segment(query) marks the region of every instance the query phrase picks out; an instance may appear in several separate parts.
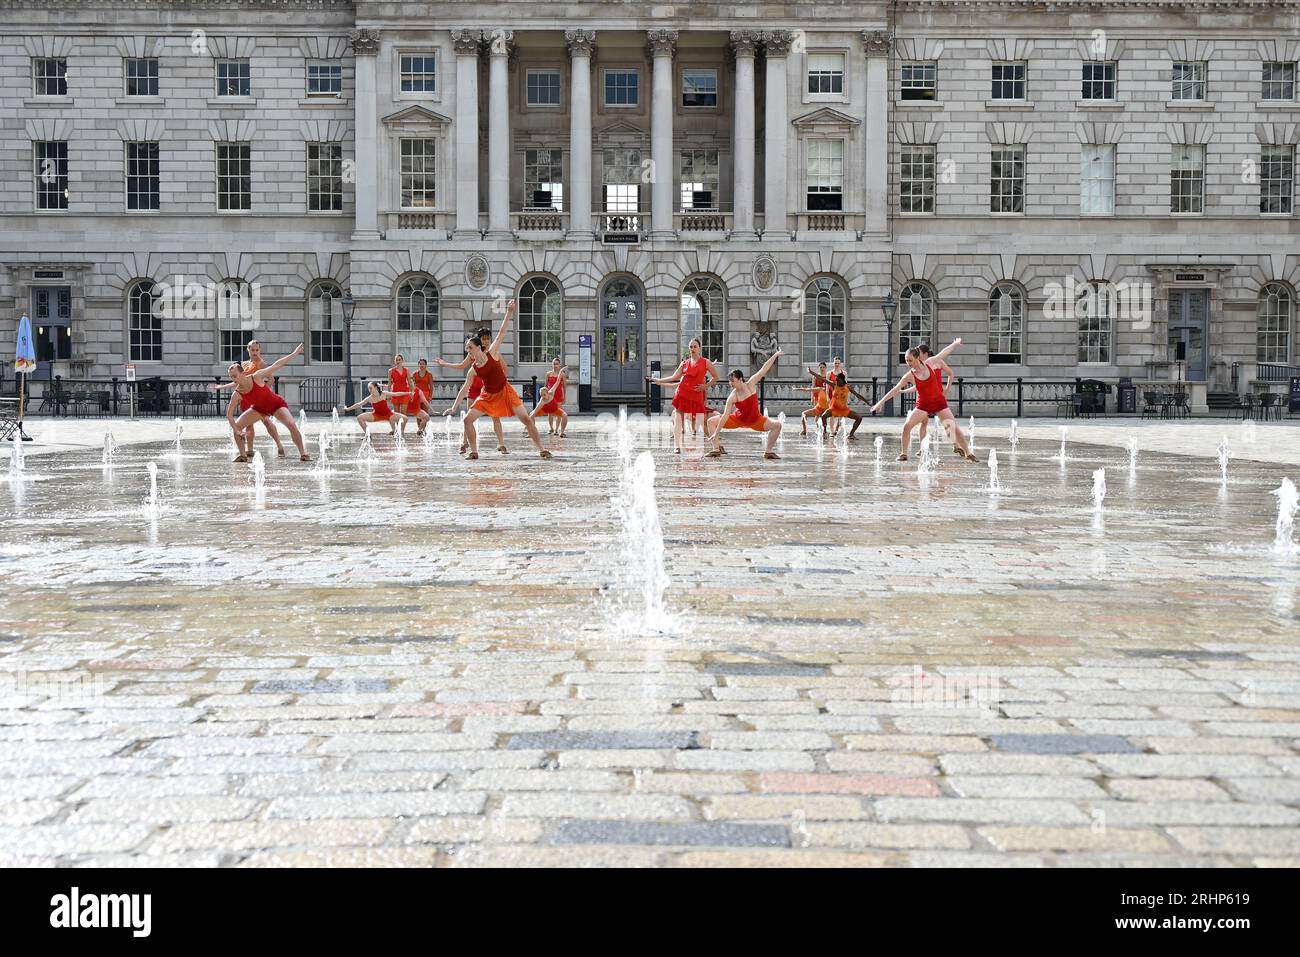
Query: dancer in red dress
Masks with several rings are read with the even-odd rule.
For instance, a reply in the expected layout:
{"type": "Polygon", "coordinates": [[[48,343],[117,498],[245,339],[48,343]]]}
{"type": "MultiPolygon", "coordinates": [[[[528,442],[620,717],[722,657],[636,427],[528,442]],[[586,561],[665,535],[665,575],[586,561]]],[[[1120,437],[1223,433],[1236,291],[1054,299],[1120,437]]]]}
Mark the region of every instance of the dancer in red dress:
{"type": "Polygon", "coordinates": [[[389,390],[382,390],[375,380],[368,382],[368,395],[356,403],[345,407],[344,411],[349,412],[366,404],[371,404],[371,411],[359,414],[357,419],[364,435],[369,424],[384,422],[389,424],[391,434],[395,434],[398,427],[404,427],[407,416],[394,410],[390,405],[388,400],[393,400],[394,404],[403,403],[409,398],[410,392],[393,392],[389,390]]]}
{"type": "Polygon", "coordinates": [[[396,403],[397,411],[403,413],[403,418],[400,427],[404,431],[407,418],[416,418],[419,408],[419,398],[411,384],[410,371],[404,364],[404,360],[402,354],[396,354],[394,358],[394,364],[388,371],[388,391],[395,396],[402,396],[401,400],[396,403]]]}
{"type": "MultiPolygon", "coordinates": [[[[256,340],[250,340],[245,346],[250,358],[242,363],[242,369],[247,375],[267,367],[262,355],[260,343],[256,340]]],[[[265,429],[272,439],[277,449],[277,455],[283,456],[285,451],[273,419],[263,418],[262,422],[265,429]]],[[[227,410],[227,419],[233,431],[236,416],[242,411],[238,394],[232,394],[227,410]]]]}
{"type": "Polygon", "coordinates": [[[284,399],[276,394],[269,386],[279,369],[303,353],[301,343],[288,355],[263,368],[247,374],[239,363],[233,363],[227,368],[232,381],[221,388],[232,388],[240,403],[241,413],[232,424],[239,453],[235,461],[246,461],[252,454],[253,427],[256,422],[276,419],[287,427],[302,461],[309,461],[303,438],[284,399]]]}
{"type": "Polygon", "coordinates": [[[955,451],[969,461],[978,461],[969,447],[967,439],[948,406],[942,381],[944,368],[951,372],[945,358],[962,343],[959,338],[928,360],[923,359],[918,348],[911,348],[906,355],[909,370],[891,390],[871,408],[873,412],[878,411],[885,402],[901,392],[909,385],[914,385],[917,393],[917,405],[904,424],[903,431],[904,444],[897,461],[907,461],[910,432],[930,415],[936,415],[953,442],[955,451]]]}
{"type": "Polygon", "coordinates": [[[483,349],[478,338],[468,339],[466,343],[471,373],[483,381],[483,391],[471,407],[465,421],[464,430],[470,449],[467,460],[478,459],[476,422],[482,416],[502,418],[512,415],[521,421],[542,458],[549,459],[553,456],[543,445],[540,434],[530,414],[509,382],[504,362],[500,357],[501,347],[516,308],[515,300],[508,303],[500,329],[487,350],[483,349]]]}
{"type": "Polygon", "coordinates": [[[412,374],[413,389],[416,393],[412,405],[418,402],[418,409],[432,414],[429,404],[432,396],[433,384],[433,378],[426,359],[422,358],[418,361],[417,371],[412,374]]]}
{"type": "Polygon", "coordinates": [[[766,418],[759,407],[757,385],[768,373],[782,354],[778,349],[765,363],[758,372],[746,379],[738,369],[730,372],[729,381],[732,389],[720,414],[711,415],[706,422],[706,437],[714,443],[714,447],[706,457],[718,457],[725,453],[719,439],[720,432],[724,429],[748,429],[768,435],[764,458],[779,459],[774,447],[782,429],[781,421],[766,418]]]}
{"type": "Polygon", "coordinates": [[[538,415],[547,415],[550,434],[566,438],[568,417],[564,409],[565,389],[567,378],[567,370],[562,364],[560,358],[556,357],[552,362],[552,367],[547,376],[545,386],[541,391],[538,402],[532,413],[535,420],[538,415]]]}
{"type": "MultiPolygon", "coordinates": [[[[449,416],[466,397],[471,405],[479,398],[483,390],[483,381],[470,370],[466,374],[464,382],[451,407],[443,411],[440,415],[449,416]]],[[[501,418],[493,418],[492,422],[499,452],[505,455],[508,451],[504,442],[504,432],[501,418]]],[[[455,369],[462,371],[469,369],[470,361],[467,349],[465,359],[456,364],[450,363],[440,357],[435,357],[435,363],[441,367],[455,369]]],[[[486,327],[482,327],[474,334],[483,350],[489,349],[491,341],[491,331],[486,327]]],[[[465,454],[469,448],[469,439],[463,439],[459,449],[460,454],[465,454]]]]}
{"type": "Polygon", "coordinates": [[[674,442],[674,453],[681,453],[683,430],[683,418],[687,416],[708,415],[707,390],[721,378],[714,363],[702,355],[702,346],[698,339],[692,338],[688,344],[689,354],[679,365],[672,375],[660,378],[648,378],[651,383],[662,386],[678,383],[672,401],[673,411],[672,415],[674,442]]]}

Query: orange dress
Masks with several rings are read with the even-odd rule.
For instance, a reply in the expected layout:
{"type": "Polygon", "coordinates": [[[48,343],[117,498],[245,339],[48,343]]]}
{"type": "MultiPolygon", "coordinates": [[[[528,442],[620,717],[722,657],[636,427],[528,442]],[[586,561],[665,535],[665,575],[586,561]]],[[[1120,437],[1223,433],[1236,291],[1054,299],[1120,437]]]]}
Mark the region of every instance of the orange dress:
{"type": "Polygon", "coordinates": [[[422,402],[430,400],[432,395],[432,384],[433,378],[430,372],[421,373],[417,370],[412,377],[417,395],[411,397],[408,403],[408,409],[411,415],[417,415],[422,409],[422,402]]]}
{"type": "Polygon", "coordinates": [[[554,373],[549,373],[546,380],[546,389],[551,390],[558,383],[551,400],[541,407],[536,414],[543,415],[560,415],[563,410],[565,392],[564,380],[558,375],[554,373]]]}
{"type": "Polygon", "coordinates": [[[831,405],[831,412],[833,417],[849,417],[849,412],[848,400],[849,394],[849,388],[846,386],[836,386],[833,391],[831,405]]]}
{"type": "Polygon", "coordinates": [[[761,432],[765,431],[767,420],[761,413],[758,394],[754,393],[748,397],[740,400],[735,404],[733,413],[723,425],[723,429],[750,429],[761,432]]]}
{"type": "Polygon", "coordinates": [[[476,377],[483,382],[483,391],[473,404],[474,409],[485,415],[496,418],[507,418],[514,415],[514,409],[523,403],[508,381],[503,362],[488,354],[482,364],[475,367],[476,377]]]}
{"type": "Polygon", "coordinates": [[[812,399],[814,406],[814,410],[818,413],[824,413],[830,406],[830,401],[827,387],[814,380],[814,387],[812,393],[812,399]]]}

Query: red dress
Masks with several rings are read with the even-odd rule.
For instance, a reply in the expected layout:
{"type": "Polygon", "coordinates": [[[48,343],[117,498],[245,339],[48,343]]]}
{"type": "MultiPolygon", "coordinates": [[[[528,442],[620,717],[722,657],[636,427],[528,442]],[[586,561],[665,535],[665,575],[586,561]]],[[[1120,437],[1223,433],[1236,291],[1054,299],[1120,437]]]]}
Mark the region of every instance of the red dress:
{"type": "Polygon", "coordinates": [[[517,393],[509,383],[503,363],[488,353],[482,365],[476,366],[476,378],[483,382],[483,393],[473,402],[473,408],[485,415],[496,418],[508,418],[514,415],[514,409],[523,403],[517,393]]]}
{"type": "MultiPolygon", "coordinates": [[[[394,393],[411,391],[409,368],[403,368],[391,367],[388,374],[389,382],[389,391],[394,393]]],[[[404,411],[409,408],[410,397],[404,396],[398,396],[394,399],[398,407],[404,411]]]]}
{"type": "Polygon", "coordinates": [[[704,385],[708,371],[708,362],[703,358],[685,360],[682,376],[679,381],[672,400],[673,408],[685,415],[707,413],[706,396],[698,387],[704,385]]]}
{"type": "Polygon", "coordinates": [[[563,410],[565,391],[564,381],[562,377],[554,373],[549,373],[546,380],[546,389],[550,390],[559,381],[551,400],[539,409],[537,414],[544,415],[560,415],[563,410]]]}
{"type": "Polygon", "coordinates": [[[930,374],[926,379],[922,379],[913,374],[913,380],[916,386],[917,394],[916,408],[932,415],[949,408],[942,387],[942,371],[926,363],[926,367],[930,374]]]}
{"type": "Polygon", "coordinates": [[[422,409],[422,403],[431,399],[433,378],[431,373],[427,371],[423,373],[416,371],[412,377],[416,394],[409,399],[408,408],[411,414],[418,414],[422,409]]]}
{"type": "Polygon", "coordinates": [[[264,416],[273,416],[279,409],[288,407],[286,401],[271,390],[267,385],[254,383],[248,392],[240,394],[241,410],[245,411],[252,409],[264,416]]]}
{"type": "Polygon", "coordinates": [[[744,428],[762,432],[765,428],[767,420],[761,413],[758,394],[753,394],[740,400],[735,404],[733,413],[723,425],[723,429],[739,429],[744,428]]]}
{"type": "Polygon", "coordinates": [[[386,420],[391,418],[393,413],[392,409],[386,400],[379,400],[372,403],[372,414],[375,420],[386,420]]]}

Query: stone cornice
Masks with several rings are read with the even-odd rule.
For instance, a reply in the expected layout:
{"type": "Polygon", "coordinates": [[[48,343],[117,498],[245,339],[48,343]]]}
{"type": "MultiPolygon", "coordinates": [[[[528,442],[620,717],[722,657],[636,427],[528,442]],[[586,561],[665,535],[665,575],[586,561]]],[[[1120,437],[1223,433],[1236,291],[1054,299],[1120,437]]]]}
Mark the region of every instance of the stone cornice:
{"type": "Polygon", "coordinates": [[[1239,10],[1243,12],[1258,12],[1270,10],[1300,10],[1300,0],[897,0],[899,10],[929,10],[940,8],[979,10],[984,9],[1022,9],[1030,12],[1067,13],[1073,10],[1149,10],[1162,9],[1182,12],[1239,10]]]}
{"type": "Polygon", "coordinates": [[[97,8],[146,10],[159,8],[180,10],[241,9],[278,10],[309,9],[326,9],[349,10],[356,6],[355,0],[0,0],[0,8],[53,10],[97,8]]]}

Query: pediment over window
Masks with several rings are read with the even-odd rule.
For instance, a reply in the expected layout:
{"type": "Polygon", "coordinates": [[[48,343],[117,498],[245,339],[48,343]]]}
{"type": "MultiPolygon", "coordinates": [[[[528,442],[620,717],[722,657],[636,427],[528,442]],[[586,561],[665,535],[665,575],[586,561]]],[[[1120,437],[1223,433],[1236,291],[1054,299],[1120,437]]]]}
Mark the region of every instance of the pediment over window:
{"type": "Polygon", "coordinates": [[[847,114],[828,107],[824,107],[792,120],[793,125],[799,129],[822,130],[845,130],[861,125],[860,120],[847,114]]]}
{"type": "Polygon", "coordinates": [[[622,120],[618,120],[604,127],[594,130],[594,141],[600,145],[641,146],[649,142],[649,135],[647,131],[622,120]]]}
{"type": "Polygon", "coordinates": [[[386,126],[406,128],[418,128],[423,129],[443,127],[451,123],[450,118],[419,105],[411,105],[383,118],[381,122],[386,126]]]}

